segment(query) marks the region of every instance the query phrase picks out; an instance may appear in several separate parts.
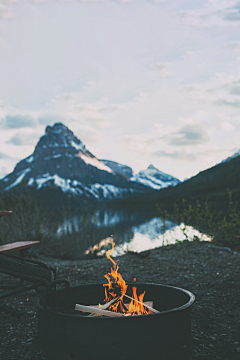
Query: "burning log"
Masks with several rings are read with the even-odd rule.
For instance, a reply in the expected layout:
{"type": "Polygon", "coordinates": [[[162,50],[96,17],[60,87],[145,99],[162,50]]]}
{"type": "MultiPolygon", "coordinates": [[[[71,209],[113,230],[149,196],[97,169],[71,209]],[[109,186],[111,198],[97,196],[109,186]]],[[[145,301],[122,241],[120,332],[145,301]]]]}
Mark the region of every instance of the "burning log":
{"type": "Polygon", "coordinates": [[[101,309],[105,310],[109,308],[109,306],[113,304],[119,300],[120,298],[120,296],[117,297],[111,300],[107,303],[101,306],[101,309]]]}
{"type": "Polygon", "coordinates": [[[133,298],[125,294],[124,296],[132,300],[137,302],[141,305],[142,305],[152,312],[157,313],[159,313],[159,311],[153,308],[145,303],[140,302],[140,301],[133,298]]]}
{"type": "MultiPolygon", "coordinates": [[[[103,305],[100,307],[96,305],[92,306],[93,307],[98,309],[101,308],[99,309],[104,310],[108,309],[110,305],[114,304],[116,302],[120,299],[120,296],[117,297],[111,300],[107,303],[103,305]]],[[[97,314],[94,314],[92,313],[88,316],[90,317],[97,316],[97,314]]]]}
{"type": "MultiPolygon", "coordinates": [[[[145,301],[147,302],[143,302],[143,304],[146,308],[146,305],[149,305],[147,306],[152,307],[153,303],[153,301],[145,301]]],[[[129,311],[129,307],[130,305],[131,304],[127,303],[123,305],[125,306],[127,311],[129,311]]],[[[153,311],[149,310],[148,314],[153,313],[151,312],[153,311]]]]}
{"type": "Polygon", "coordinates": [[[111,286],[108,290],[109,293],[113,293],[117,296],[120,296],[122,294],[122,290],[121,286],[115,283],[112,283],[112,288],[111,286]]]}
{"type": "Polygon", "coordinates": [[[110,311],[101,309],[102,308],[96,308],[89,306],[77,304],[75,306],[75,310],[85,312],[91,313],[95,314],[100,315],[111,317],[116,317],[129,316],[128,314],[124,314],[110,311]]]}

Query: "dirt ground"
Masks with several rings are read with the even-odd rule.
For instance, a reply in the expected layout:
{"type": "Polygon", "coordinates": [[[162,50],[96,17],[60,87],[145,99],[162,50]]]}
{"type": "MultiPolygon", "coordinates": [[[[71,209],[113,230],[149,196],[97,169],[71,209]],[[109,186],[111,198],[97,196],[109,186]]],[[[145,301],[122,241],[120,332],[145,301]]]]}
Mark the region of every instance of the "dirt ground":
{"type": "MultiPolygon", "coordinates": [[[[154,250],[141,255],[128,254],[119,258],[119,270],[126,281],[132,282],[133,278],[137,278],[137,281],[171,285],[183,288],[192,292],[196,298],[195,302],[192,306],[192,344],[190,360],[240,360],[240,253],[234,252],[227,248],[221,248],[209,243],[186,242],[175,245],[171,245],[154,250]]],[[[37,313],[34,305],[37,298],[36,292],[32,290],[0,301],[0,360],[9,360],[32,359],[36,360],[47,359],[41,352],[36,353],[32,352],[32,340],[37,334],[37,313]],[[22,312],[21,317],[3,312],[4,303],[22,312]]],[[[45,257],[37,259],[57,268],[59,277],[68,279],[72,284],[104,283],[103,275],[111,269],[111,262],[107,258],[88,260],[61,260],[45,257]]],[[[6,282],[6,276],[0,274],[0,283],[6,282]]]]}

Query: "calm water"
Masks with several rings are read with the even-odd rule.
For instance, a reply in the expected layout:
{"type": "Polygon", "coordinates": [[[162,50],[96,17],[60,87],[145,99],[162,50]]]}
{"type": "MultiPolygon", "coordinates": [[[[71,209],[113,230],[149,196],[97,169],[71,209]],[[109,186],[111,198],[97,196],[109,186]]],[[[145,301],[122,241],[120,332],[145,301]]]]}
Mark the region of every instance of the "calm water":
{"type": "Polygon", "coordinates": [[[190,226],[186,226],[183,224],[178,225],[166,219],[164,222],[157,216],[152,216],[143,213],[139,214],[128,213],[125,211],[107,209],[109,210],[98,210],[87,217],[77,216],[71,219],[65,220],[64,224],[58,229],[58,237],[66,232],[70,233],[74,230],[75,234],[80,233],[86,228],[86,233],[81,237],[92,239],[88,242],[82,241],[80,235],[77,241],[82,242],[82,253],[94,252],[102,256],[110,247],[112,237],[116,245],[112,256],[118,256],[122,255],[128,251],[134,251],[139,252],[170,244],[187,239],[192,240],[195,236],[202,240],[210,240],[207,236],[190,226]]]}

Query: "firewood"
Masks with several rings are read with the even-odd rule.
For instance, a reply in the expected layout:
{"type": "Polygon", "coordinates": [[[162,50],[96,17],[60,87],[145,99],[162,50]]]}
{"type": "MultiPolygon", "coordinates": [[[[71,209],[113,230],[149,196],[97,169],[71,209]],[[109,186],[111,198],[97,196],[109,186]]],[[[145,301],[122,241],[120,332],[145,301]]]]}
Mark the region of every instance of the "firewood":
{"type": "Polygon", "coordinates": [[[113,283],[111,288],[108,289],[109,294],[110,292],[114,292],[113,293],[119,296],[120,294],[121,296],[122,290],[121,286],[115,283],[113,283]]]}
{"type": "Polygon", "coordinates": [[[155,313],[159,313],[159,311],[146,304],[143,303],[137,300],[136,300],[133,298],[125,294],[124,296],[132,300],[136,301],[140,304],[143,305],[148,309],[155,313]]]}
{"type": "MultiPolygon", "coordinates": [[[[146,301],[148,302],[143,302],[143,304],[146,308],[146,306],[152,307],[153,305],[153,301],[146,301]]],[[[129,305],[131,304],[128,303],[123,305],[125,306],[127,311],[129,310],[129,305]]],[[[153,313],[150,309],[149,310],[148,314],[153,313]]]]}
{"type": "MultiPolygon", "coordinates": [[[[96,305],[90,306],[98,309],[100,309],[105,310],[109,308],[109,306],[118,301],[120,297],[120,296],[117,297],[111,300],[105,304],[100,307],[98,306],[100,305],[96,305]]],[[[97,314],[90,314],[89,317],[93,317],[98,315],[97,314]]]]}
{"type": "Polygon", "coordinates": [[[127,316],[121,313],[112,312],[107,310],[103,310],[100,308],[96,309],[96,308],[84,305],[76,304],[75,306],[75,310],[84,312],[93,313],[105,316],[112,317],[118,317],[127,316]]]}

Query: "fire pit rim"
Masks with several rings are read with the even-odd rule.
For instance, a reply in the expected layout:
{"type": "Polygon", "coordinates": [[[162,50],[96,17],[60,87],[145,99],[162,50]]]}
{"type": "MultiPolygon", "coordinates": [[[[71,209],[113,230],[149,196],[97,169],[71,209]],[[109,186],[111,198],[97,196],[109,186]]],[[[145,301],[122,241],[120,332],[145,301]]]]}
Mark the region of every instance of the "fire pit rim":
{"type": "MultiPolygon", "coordinates": [[[[187,295],[189,296],[189,301],[183,305],[172,309],[161,311],[159,313],[155,313],[147,314],[143,316],[135,316],[134,319],[141,318],[141,319],[150,316],[160,316],[164,314],[183,310],[191,306],[194,301],[195,301],[195,297],[194,294],[189,291],[185,289],[169,285],[160,284],[152,283],[139,283],[135,282],[133,283],[128,283],[126,284],[132,286],[141,285],[151,285],[174,289],[183,292],[187,295]]],[[[129,319],[134,317],[91,317],[83,316],[80,314],[70,314],[55,310],[54,309],[54,313],[66,317],[71,317],[75,318],[77,317],[95,320],[105,320],[110,321],[112,320],[117,321],[129,319]]],[[[103,285],[103,283],[92,283],[90,284],[81,284],[73,286],[72,288],[75,288],[81,286],[96,286],[103,285]]],[[[44,311],[43,307],[40,303],[39,299],[36,305],[36,306],[39,310],[43,310],[44,311]]],[[[63,289],[59,290],[60,291],[63,289]]]]}

